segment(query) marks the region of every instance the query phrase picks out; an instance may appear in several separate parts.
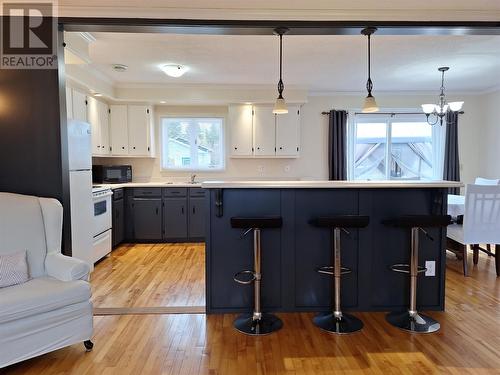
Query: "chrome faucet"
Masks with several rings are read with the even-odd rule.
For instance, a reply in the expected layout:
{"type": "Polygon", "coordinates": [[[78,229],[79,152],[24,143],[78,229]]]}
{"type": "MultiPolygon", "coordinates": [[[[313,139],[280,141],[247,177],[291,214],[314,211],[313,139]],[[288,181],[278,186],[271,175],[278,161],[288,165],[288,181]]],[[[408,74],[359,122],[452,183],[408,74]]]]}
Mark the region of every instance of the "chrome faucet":
{"type": "Polygon", "coordinates": [[[196,174],[192,174],[190,178],[190,183],[193,184],[195,183],[196,174]]]}

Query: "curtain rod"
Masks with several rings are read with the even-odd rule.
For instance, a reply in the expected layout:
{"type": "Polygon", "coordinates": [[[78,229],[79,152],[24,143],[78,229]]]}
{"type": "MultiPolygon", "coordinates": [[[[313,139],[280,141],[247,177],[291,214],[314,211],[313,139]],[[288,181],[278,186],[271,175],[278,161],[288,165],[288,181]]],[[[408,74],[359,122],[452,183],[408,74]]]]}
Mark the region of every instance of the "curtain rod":
{"type": "MultiPolygon", "coordinates": [[[[377,112],[371,113],[355,112],[352,114],[357,115],[388,115],[392,116],[401,115],[425,115],[425,113],[423,112],[377,112]]],[[[320,113],[323,115],[329,115],[330,111],[324,111],[320,113]]],[[[459,114],[464,114],[465,112],[460,110],[459,114]]]]}

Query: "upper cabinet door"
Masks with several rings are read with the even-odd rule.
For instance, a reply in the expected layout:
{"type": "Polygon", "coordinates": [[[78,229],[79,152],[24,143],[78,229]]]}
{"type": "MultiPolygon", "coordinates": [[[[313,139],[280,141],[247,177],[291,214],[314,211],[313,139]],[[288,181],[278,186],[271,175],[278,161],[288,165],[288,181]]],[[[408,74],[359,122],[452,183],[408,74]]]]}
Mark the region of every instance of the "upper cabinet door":
{"type": "Polygon", "coordinates": [[[73,98],[72,91],[71,87],[67,86],[66,87],[66,104],[67,118],[68,120],[73,118],[73,98]]]}
{"type": "Polygon", "coordinates": [[[101,155],[101,145],[100,126],[99,103],[94,97],[89,97],[87,101],[88,103],[87,110],[88,108],[88,122],[90,123],[91,127],[92,151],[92,155],[101,155]]]}
{"type": "Polygon", "coordinates": [[[300,138],[300,106],[288,106],[289,113],[285,114],[276,115],[276,156],[298,156],[299,152],[300,138]]]}
{"type": "Polygon", "coordinates": [[[112,155],[128,155],[129,150],[128,137],[128,126],[127,105],[110,105],[110,128],[111,150],[112,155]]]}
{"type": "Polygon", "coordinates": [[[254,137],[254,156],[275,156],[275,116],[272,112],[272,106],[262,106],[258,105],[253,107],[254,113],[253,119],[254,137]]]}
{"type": "Polygon", "coordinates": [[[99,119],[101,150],[101,155],[110,155],[110,148],[109,125],[109,108],[107,104],[99,101],[98,100],[99,119]]]}
{"type": "Polygon", "coordinates": [[[236,156],[252,156],[253,154],[252,148],[253,144],[253,117],[252,112],[253,108],[252,105],[230,105],[228,110],[229,128],[231,139],[231,155],[236,156]]]}
{"type": "MultiPolygon", "coordinates": [[[[71,112],[68,109],[68,118],[72,118],[72,119],[85,122],[90,122],[90,118],[88,117],[87,104],[87,95],[75,89],[71,89],[72,105],[71,103],[72,110],[71,112]],[[70,117],[70,113],[73,115],[70,117]]],[[[68,99],[68,93],[67,96],[68,99]]],[[[69,104],[68,107],[69,109],[69,104]]]]}
{"type": "Polygon", "coordinates": [[[148,106],[140,105],[129,105],[128,109],[129,151],[130,155],[146,156],[149,155],[150,149],[150,127],[151,119],[150,121],[151,110],[148,106]]]}

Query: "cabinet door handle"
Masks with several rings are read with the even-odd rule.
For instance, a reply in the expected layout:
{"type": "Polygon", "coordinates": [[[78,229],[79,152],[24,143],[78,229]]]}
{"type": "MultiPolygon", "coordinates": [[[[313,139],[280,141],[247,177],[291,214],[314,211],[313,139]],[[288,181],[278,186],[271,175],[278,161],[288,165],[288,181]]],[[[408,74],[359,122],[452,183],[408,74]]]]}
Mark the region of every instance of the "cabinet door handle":
{"type": "Polygon", "coordinates": [[[182,206],[181,209],[181,213],[184,214],[184,206],[182,206]]]}
{"type": "Polygon", "coordinates": [[[195,214],[195,206],[193,206],[192,211],[193,214],[195,214]]]}
{"type": "Polygon", "coordinates": [[[157,206],[156,211],[156,215],[160,214],[159,213],[159,210],[157,206]]]}

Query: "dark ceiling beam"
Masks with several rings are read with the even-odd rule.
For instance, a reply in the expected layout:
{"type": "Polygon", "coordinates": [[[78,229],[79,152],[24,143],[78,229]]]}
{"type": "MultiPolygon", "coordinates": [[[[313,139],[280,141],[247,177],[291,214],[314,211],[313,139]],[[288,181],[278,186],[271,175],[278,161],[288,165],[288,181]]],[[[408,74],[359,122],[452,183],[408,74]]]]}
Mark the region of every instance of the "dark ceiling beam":
{"type": "Polygon", "coordinates": [[[240,20],[202,20],[168,19],[111,18],[59,18],[59,23],[63,25],[66,31],[108,32],[151,33],[194,34],[219,35],[272,35],[275,27],[286,27],[290,29],[288,35],[358,35],[362,29],[368,26],[374,26],[378,28],[377,35],[500,35],[500,22],[444,21],[440,22],[432,21],[348,21],[274,21],[240,20]]]}

